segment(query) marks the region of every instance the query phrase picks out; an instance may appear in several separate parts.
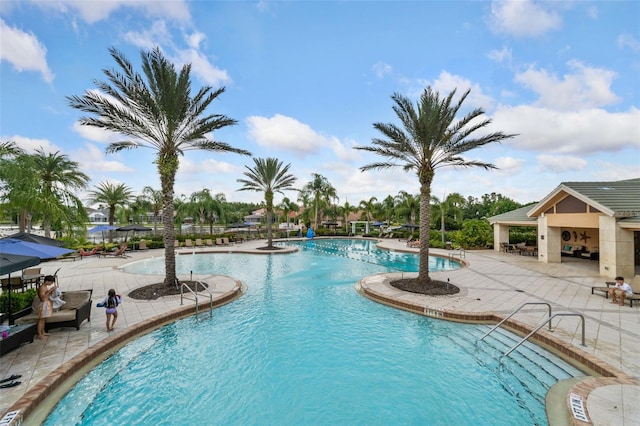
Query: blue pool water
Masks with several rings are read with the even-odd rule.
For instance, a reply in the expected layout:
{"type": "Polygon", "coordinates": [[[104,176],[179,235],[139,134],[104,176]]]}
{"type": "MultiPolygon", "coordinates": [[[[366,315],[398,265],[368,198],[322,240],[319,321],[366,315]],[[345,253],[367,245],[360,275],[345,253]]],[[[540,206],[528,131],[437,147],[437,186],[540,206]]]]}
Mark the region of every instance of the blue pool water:
{"type": "MultiPolygon", "coordinates": [[[[500,365],[496,359],[514,342],[514,336],[500,331],[476,347],[475,342],[489,327],[445,322],[382,306],[355,293],[354,282],[365,276],[386,271],[417,270],[417,256],[376,250],[369,241],[318,241],[299,242],[300,251],[293,254],[267,255],[224,254],[177,256],[179,274],[212,273],[228,275],[242,280],[249,287],[246,295],[212,313],[180,320],[132,342],[86,375],[59,403],[44,424],[50,425],[69,424],[94,425],[130,424],[159,425],[187,424],[254,425],[401,425],[523,425],[546,424],[544,397],[547,389],[558,380],[583,374],[533,345],[525,345],[500,365]]],[[[162,270],[162,259],[131,264],[127,272],[156,273],[162,270]]],[[[442,268],[454,267],[446,261],[442,268]]]]}

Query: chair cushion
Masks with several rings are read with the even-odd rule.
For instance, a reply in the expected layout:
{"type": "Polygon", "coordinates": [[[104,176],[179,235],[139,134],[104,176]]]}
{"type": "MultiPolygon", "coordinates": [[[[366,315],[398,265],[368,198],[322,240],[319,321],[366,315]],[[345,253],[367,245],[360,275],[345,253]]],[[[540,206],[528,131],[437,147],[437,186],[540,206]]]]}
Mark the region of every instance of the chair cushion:
{"type": "Polygon", "coordinates": [[[89,301],[91,296],[90,292],[86,291],[70,291],[62,293],[62,298],[66,303],[62,305],[61,310],[70,310],[78,308],[89,301]]]}

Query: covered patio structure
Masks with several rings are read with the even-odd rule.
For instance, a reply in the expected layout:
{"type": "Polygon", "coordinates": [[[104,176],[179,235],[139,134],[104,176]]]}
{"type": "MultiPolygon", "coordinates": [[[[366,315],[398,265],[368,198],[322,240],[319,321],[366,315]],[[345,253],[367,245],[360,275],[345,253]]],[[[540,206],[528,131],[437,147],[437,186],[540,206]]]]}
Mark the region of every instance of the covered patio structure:
{"type": "Polygon", "coordinates": [[[538,261],[550,263],[561,263],[563,253],[599,261],[599,274],[607,276],[621,275],[630,279],[636,274],[640,260],[640,178],[611,182],[568,182],[562,183],[537,204],[488,218],[494,229],[494,250],[500,250],[500,243],[509,243],[509,226],[537,226],[538,261]]]}

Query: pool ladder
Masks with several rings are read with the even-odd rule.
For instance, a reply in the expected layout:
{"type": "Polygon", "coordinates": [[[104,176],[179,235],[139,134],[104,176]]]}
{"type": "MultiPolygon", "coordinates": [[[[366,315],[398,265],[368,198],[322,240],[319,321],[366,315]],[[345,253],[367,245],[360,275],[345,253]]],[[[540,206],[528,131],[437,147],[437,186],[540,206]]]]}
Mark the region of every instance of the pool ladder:
{"type": "Polygon", "coordinates": [[[581,334],[582,340],[581,345],[586,347],[585,340],[585,322],[583,314],[573,313],[557,313],[552,315],[552,309],[550,304],[545,302],[527,302],[521,305],[475,342],[477,343],[482,340],[498,328],[510,318],[518,312],[524,307],[528,305],[546,305],[548,308],[548,318],[527,335],[519,341],[516,345],[511,348],[500,357],[500,359],[507,356],[524,343],[532,336],[545,326],[547,323],[550,331],[552,331],[552,327],[551,322],[553,318],[560,316],[578,316],[581,320],[581,334]]]}
{"type": "Polygon", "coordinates": [[[180,286],[180,295],[181,305],[183,305],[183,299],[191,300],[195,302],[195,310],[196,316],[199,312],[199,303],[198,299],[199,289],[200,288],[207,291],[209,299],[209,310],[212,314],[213,306],[213,294],[208,287],[204,285],[201,281],[195,281],[195,289],[193,289],[186,283],[182,283],[180,286]],[[189,294],[185,295],[184,289],[186,288],[189,294]]]}

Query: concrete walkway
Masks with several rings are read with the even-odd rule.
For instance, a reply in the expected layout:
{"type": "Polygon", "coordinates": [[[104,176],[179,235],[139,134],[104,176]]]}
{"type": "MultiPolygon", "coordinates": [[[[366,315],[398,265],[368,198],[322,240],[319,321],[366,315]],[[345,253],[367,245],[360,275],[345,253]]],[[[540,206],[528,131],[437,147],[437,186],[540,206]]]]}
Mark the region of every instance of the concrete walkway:
{"type": "MultiPolygon", "coordinates": [[[[463,289],[458,295],[433,298],[401,292],[376,279],[369,280],[367,285],[396,299],[421,304],[432,311],[450,311],[476,313],[490,312],[505,316],[524,302],[547,302],[553,306],[553,312],[574,312],[584,314],[586,325],[586,347],[582,347],[579,323],[575,317],[564,317],[554,322],[554,337],[575,346],[634,378],[640,377],[640,363],[636,362],[640,349],[640,308],[614,305],[600,294],[591,295],[591,286],[600,286],[614,277],[598,276],[597,263],[581,259],[564,258],[561,264],[539,263],[536,258],[484,250],[467,252],[464,259],[469,265],[461,270],[433,274],[434,278],[450,281],[463,289]]],[[[130,291],[145,285],[162,281],[162,276],[128,274],[117,268],[130,262],[163,255],[163,249],[131,253],[128,259],[91,257],[78,261],[54,261],[41,264],[43,274],[53,274],[59,267],[58,277],[62,290],[93,289],[92,321],[83,323],[80,329],[54,329],[47,340],[24,345],[0,358],[0,378],[20,373],[22,384],[14,388],[0,389],[0,418],[23,396],[29,396],[31,389],[62,365],[87,349],[93,347],[150,319],[165,315],[180,308],[180,296],[165,297],[154,301],[137,301],[126,297],[130,291]],[[107,293],[111,287],[124,296],[115,332],[107,333],[105,325],[104,309],[94,307],[107,293]]],[[[615,378],[599,378],[583,387],[587,414],[594,425],[617,424],[635,424],[640,418],[640,388],[634,381],[617,383],[615,378]]],[[[207,275],[193,277],[215,285],[214,292],[219,299],[225,297],[237,287],[237,282],[230,277],[207,275]]],[[[264,246],[264,241],[254,241],[228,247],[188,249],[188,252],[237,251],[266,254],[256,248],[264,246]]],[[[534,326],[547,316],[547,309],[533,307],[515,315],[518,321],[534,326]]],[[[396,239],[380,241],[379,247],[395,250],[415,251],[396,239]]],[[[433,249],[432,254],[449,255],[449,251],[433,249]]]]}

